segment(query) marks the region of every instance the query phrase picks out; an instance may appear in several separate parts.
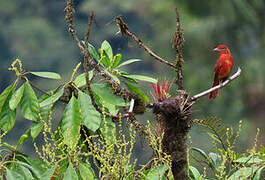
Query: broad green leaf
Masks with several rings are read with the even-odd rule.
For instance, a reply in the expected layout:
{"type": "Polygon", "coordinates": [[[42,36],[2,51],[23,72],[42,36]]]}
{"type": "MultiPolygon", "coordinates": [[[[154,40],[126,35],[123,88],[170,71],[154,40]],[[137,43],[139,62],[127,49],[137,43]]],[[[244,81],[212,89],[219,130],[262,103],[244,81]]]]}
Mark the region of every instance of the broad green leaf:
{"type": "Polygon", "coordinates": [[[43,106],[52,105],[50,104],[57,102],[55,101],[59,100],[59,98],[63,95],[64,89],[63,88],[61,89],[51,96],[40,103],[40,107],[45,107],[43,106]]]}
{"type": "Polygon", "coordinates": [[[94,172],[89,163],[81,163],[79,164],[80,176],[81,176],[83,180],[87,180],[89,176],[89,180],[97,180],[97,178],[94,172]]]}
{"type": "Polygon", "coordinates": [[[230,180],[235,180],[244,179],[248,179],[248,177],[254,174],[259,167],[255,166],[251,167],[244,167],[238,170],[227,179],[230,180]]]}
{"type": "Polygon", "coordinates": [[[5,103],[6,100],[8,96],[13,89],[14,88],[14,84],[9,85],[1,94],[0,97],[0,113],[2,110],[2,108],[5,103]]]}
{"type": "MultiPolygon", "coordinates": [[[[74,82],[77,87],[81,87],[86,85],[86,82],[85,73],[83,73],[81,74],[75,78],[74,82]]],[[[89,80],[91,80],[93,76],[93,70],[89,71],[89,80]]]]}
{"type": "Polygon", "coordinates": [[[50,180],[51,179],[53,175],[55,170],[56,170],[57,166],[57,165],[58,164],[54,165],[43,173],[40,179],[41,180],[50,180]]]}
{"type": "Polygon", "coordinates": [[[31,167],[31,171],[32,171],[34,176],[35,176],[39,179],[41,175],[42,174],[46,171],[46,167],[45,169],[43,164],[45,164],[40,160],[35,158],[27,157],[25,158],[28,163],[29,164],[30,164],[32,168],[31,167]]]}
{"type": "Polygon", "coordinates": [[[78,101],[81,111],[81,113],[83,120],[84,125],[89,129],[95,132],[100,126],[101,122],[101,115],[94,107],[91,102],[91,100],[89,96],[81,91],[79,91],[78,96],[78,101]]]}
{"type": "Polygon", "coordinates": [[[36,76],[43,77],[43,78],[56,79],[61,79],[61,77],[58,73],[50,72],[28,72],[36,76]]]}
{"type": "Polygon", "coordinates": [[[106,70],[105,71],[108,75],[112,77],[112,79],[118,83],[119,85],[120,83],[120,82],[119,78],[115,75],[110,73],[106,70]]]}
{"type": "Polygon", "coordinates": [[[143,61],[139,59],[131,59],[129,60],[128,60],[122,63],[115,68],[119,68],[126,65],[136,62],[143,61]]]}
{"type": "Polygon", "coordinates": [[[24,90],[23,97],[22,97],[20,105],[21,109],[21,112],[24,118],[35,121],[38,121],[39,118],[40,108],[37,97],[34,91],[29,83],[30,82],[25,82],[24,87],[25,85],[24,90]]]}
{"type": "Polygon", "coordinates": [[[64,143],[69,146],[73,149],[77,143],[78,142],[80,130],[81,120],[80,108],[79,107],[78,102],[74,96],[72,96],[71,100],[70,100],[65,109],[62,120],[62,132],[64,139],[64,143]]]}
{"type": "Polygon", "coordinates": [[[141,99],[142,98],[146,103],[150,103],[150,99],[148,97],[140,88],[129,83],[127,83],[125,82],[126,87],[132,92],[133,92],[139,95],[141,99]]]}
{"type": "Polygon", "coordinates": [[[9,180],[17,180],[24,179],[23,176],[16,172],[9,169],[7,169],[6,175],[6,179],[9,180]]]}
{"type": "Polygon", "coordinates": [[[9,93],[8,97],[6,98],[4,103],[2,107],[2,111],[0,113],[0,127],[3,131],[8,132],[10,130],[11,130],[15,123],[16,119],[16,111],[11,109],[10,110],[9,102],[12,96],[12,93],[9,93]]]}
{"type": "Polygon", "coordinates": [[[41,178],[40,177],[40,170],[36,168],[35,167],[32,163],[28,164],[20,161],[16,161],[16,163],[22,165],[30,170],[37,179],[41,178]]]}
{"type": "Polygon", "coordinates": [[[112,68],[114,68],[120,63],[122,56],[121,54],[118,54],[114,56],[112,63],[112,68]]]}
{"type": "Polygon", "coordinates": [[[157,83],[157,80],[147,76],[139,75],[124,75],[122,76],[126,77],[138,80],[145,81],[153,83],[157,83]]]}
{"type": "Polygon", "coordinates": [[[91,88],[93,92],[99,96],[101,100],[114,105],[121,106],[125,106],[129,105],[129,103],[125,103],[123,99],[119,96],[113,94],[112,90],[110,88],[107,84],[91,84],[91,88]]]}
{"type": "Polygon", "coordinates": [[[33,179],[33,177],[29,169],[20,164],[19,164],[15,162],[16,163],[11,163],[9,167],[9,169],[15,172],[20,174],[23,178],[24,179],[33,179]]]}
{"type": "Polygon", "coordinates": [[[265,167],[264,165],[263,167],[259,168],[256,173],[253,179],[254,180],[261,180],[262,176],[262,172],[265,167]]]}
{"type": "Polygon", "coordinates": [[[30,134],[33,140],[38,136],[44,126],[44,123],[42,122],[35,122],[31,125],[30,130],[30,134]]]}
{"type": "Polygon", "coordinates": [[[26,129],[28,130],[22,135],[18,141],[17,145],[23,146],[28,139],[29,139],[30,135],[30,129],[26,129]]]}
{"type": "Polygon", "coordinates": [[[192,147],[192,150],[197,152],[206,160],[208,160],[208,157],[206,153],[202,150],[198,148],[194,147],[192,147]]]}
{"type": "Polygon", "coordinates": [[[102,121],[100,128],[100,133],[104,139],[109,141],[112,142],[113,142],[115,137],[116,137],[116,133],[115,124],[112,120],[111,118],[107,117],[103,120],[105,121],[102,121]]]}
{"type": "Polygon", "coordinates": [[[191,178],[192,176],[195,180],[199,180],[200,178],[200,174],[198,170],[194,167],[193,166],[189,166],[189,170],[192,174],[192,175],[191,178]]]}
{"type": "Polygon", "coordinates": [[[63,180],[78,180],[78,176],[74,168],[73,167],[72,163],[69,163],[69,165],[64,175],[63,180]]]}
{"type": "Polygon", "coordinates": [[[12,96],[9,102],[10,109],[15,110],[17,107],[23,95],[24,89],[24,83],[20,88],[16,90],[16,91],[12,96]]]}
{"type": "Polygon", "coordinates": [[[89,43],[88,44],[88,50],[90,55],[97,61],[99,61],[100,58],[97,52],[94,47],[94,46],[89,43]]]}
{"type": "Polygon", "coordinates": [[[159,180],[166,179],[165,177],[165,173],[168,169],[169,168],[168,165],[164,165],[163,164],[159,165],[151,169],[147,174],[145,178],[147,180],[159,180]]]}
{"type": "Polygon", "coordinates": [[[241,163],[249,163],[247,164],[259,163],[264,162],[264,160],[254,157],[252,156],[254,155],[251,155],[247,157],[242,157],[235,160],[234,162],[241,163]]]}
{"type": "Polygon", "coordinates": [[[101,46],[101,50],[102,48],[106,53],[109,59],[112,60],[113,58],[113,52],[111,47],[109,43],[105,40],[105,42],[104,40],[101,46]]]}

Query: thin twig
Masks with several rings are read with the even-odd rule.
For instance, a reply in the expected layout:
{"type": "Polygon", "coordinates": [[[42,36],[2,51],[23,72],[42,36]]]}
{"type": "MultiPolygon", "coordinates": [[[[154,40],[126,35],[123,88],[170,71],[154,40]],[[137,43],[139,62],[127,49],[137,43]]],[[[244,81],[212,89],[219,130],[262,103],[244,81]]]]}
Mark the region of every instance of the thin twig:
{"type": "Polygon", "coordinates": [[[237,72],[233,75],[227,79],[227,80],[220,84],[207,90],[195,95],[190,98],[190,101],[194,101],[214,91],[218,89],[220,89],[229,83],[233,80],[240,76],[241,72],[241,70],[242,69],[238,68],[237,72]]]}
{"type": "Polygon", "coordinates": [[[176,81],[179,90],[183,90],[183,78],[182,67],[182,63],[184,62],[182,54],[182,49],[184,42],[183,31],[180,25],[180,19],[179,14],[177,8],[175,9],[176,15],[176,31],[173,37],[173,45],[172,45],[176,52],[176,81]]]}
{"type": "Polygon", "coordinates": [[[131,32],[130,33],[128,25],[124,23],[123,19],[119,16],[117,16],[116,15],[115,20],[119,27],[120,31],[123,35],[126,35],[130,37],[135,41],[136,41],[138,45],[144,49],[150,56],[154,57],[154,58],[162,63],[169,65],[171,67],[175,68],[175,65],[172,63],[162,58],[156,54],[150,49],[135,35],[131,32]]]}

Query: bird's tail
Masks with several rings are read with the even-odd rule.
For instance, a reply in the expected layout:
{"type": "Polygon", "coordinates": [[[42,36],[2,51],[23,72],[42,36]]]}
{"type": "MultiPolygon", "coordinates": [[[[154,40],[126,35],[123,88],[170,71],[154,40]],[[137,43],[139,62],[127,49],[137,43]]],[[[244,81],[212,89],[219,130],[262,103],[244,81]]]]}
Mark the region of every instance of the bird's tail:
{"type": "MultiPolygon", "coordinates": [[[[214,91],[209,94],[209,99],[215,100],[214,99],[218,96],[219,92],[219,89],[218,89],[214,91]]],[[[211,86],[213,87],[219,85],[219,81],[218,77],[215,76],[213,85],[211,86]]]]}

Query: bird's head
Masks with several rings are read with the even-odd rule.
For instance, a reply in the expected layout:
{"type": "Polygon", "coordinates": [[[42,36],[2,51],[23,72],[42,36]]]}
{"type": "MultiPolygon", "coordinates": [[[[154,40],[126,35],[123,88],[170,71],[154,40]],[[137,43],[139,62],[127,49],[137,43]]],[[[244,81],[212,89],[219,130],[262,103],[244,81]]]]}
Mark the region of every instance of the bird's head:
{"type": "Polygon", "coordinates": [[[231,53],[227,46],[225,45],[220,45],[214,49],[213,50],[213,51],[218,52],[219,55],[224,54],[231,54],[231,53]]]}

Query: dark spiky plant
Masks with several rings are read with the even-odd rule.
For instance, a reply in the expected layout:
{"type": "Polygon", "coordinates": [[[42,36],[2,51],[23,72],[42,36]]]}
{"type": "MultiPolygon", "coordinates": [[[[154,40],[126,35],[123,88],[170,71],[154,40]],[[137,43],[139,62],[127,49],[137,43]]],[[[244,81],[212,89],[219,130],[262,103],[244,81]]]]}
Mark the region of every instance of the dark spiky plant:
{"type": "Polygon", "coordinates": [[[168,93],[170,89],[172,82],[169,83],[164,80],[161,87],[158,83],[156,85],[152,84],[154,91],[156,95],[156,102],[153,107],[153,112],[156,118],[157,124],[156,132],[159,137],[163,135],[162,146],[163,152],[170,155],[172,160],[172,171],[175,179],[188,179],[185,172],[187,164],[186,153],[186,137],[192,123],[190,115],[192,111],[191,110],[192,102],[188,101],[188,95],[185,91],[181,90],[177,91],[178,95],[175,97],[171,97],[168,93]]]}

